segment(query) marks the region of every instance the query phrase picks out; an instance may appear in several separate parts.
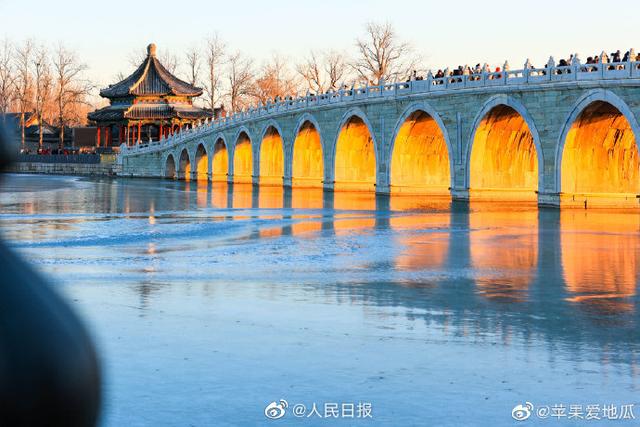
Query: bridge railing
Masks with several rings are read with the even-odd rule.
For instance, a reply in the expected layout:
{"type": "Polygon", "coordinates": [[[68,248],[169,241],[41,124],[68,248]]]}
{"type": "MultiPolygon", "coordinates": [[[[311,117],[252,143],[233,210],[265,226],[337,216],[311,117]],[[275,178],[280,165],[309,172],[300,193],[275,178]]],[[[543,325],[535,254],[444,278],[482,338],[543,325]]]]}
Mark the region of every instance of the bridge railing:
{"type": "Polygon", "coordinates": [[[640,62],[632,61],[609,63],[583,64],[576,58],[571,65],[556,66],[551,58],[547,67],[539,68],[532,67],[528,60],[523,69],[509,70],[507,63],[502,71],[475,73],[466,73],[462,75],[450,75],[443,77],[434,77],[430,72],[425,79],[402,82],[383,82],[379,85],[347,88],[320,94],[308,93],[304,96],[288,97],[252,107],[183,131],[161,141],[144,143],[129,147],[121,145],[121,152],[133,152],[151,150],[161,146],[175,145],[208,131],[284,112],[303,110],[312,107],[370,99],[402,96],[411,94],[448,91],[497,86],[511,86],[573,81],[640,79],[640,62]]]}

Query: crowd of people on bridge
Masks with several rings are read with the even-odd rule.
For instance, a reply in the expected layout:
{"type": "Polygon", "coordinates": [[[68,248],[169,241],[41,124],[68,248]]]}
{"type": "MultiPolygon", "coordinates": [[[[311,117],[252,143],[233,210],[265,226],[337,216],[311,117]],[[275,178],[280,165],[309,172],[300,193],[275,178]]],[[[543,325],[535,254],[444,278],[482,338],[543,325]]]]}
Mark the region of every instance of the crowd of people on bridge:
{"type": "MultiPolygon", "coordinates": [[[[467,81],[477,81],[481,80],[484,74],[488,80],[500,79],[503,78],[505,72],[509,72],[509,64],[505,63],[503,67],[497,67],[493,69],[487,64],[481,65],[479,62],[475,67],[465,66],[461,65],[452,70],[446,69],[438,69],[433,76],[433,85],[443,85],[449,77],[449,83],[458,83],[463,81],[464,76],[468,76],[467,81]]],[[[604,52],[598,55],[588,57],[585,64],[581,64],[580,72],[594,72],[599,70],[598,64],[609,64],[606,69],[610,70],[625,69],[624,63],[631,61],[640,63],[640,53],[636,54],[632,51],[627,51],[624,55],[618,50],[608,55],[604,52]]],[[[572,54],[566,59],[560,59],[556,65],[552,57],[543,69],[538,69],[532,64],[528,62],[527,65],[530,70],[534,70],[534,75],[547,75],[548,70],[554,68],[554,74],[570,74],[572,71],[571,67],[577,65],[577,57],[572,54]]],[[[413,71],[412,76],[406,81],[415,80],[423,80],[424,78],[418,75],[417,71],[413,71]]],[[[636,64],[636,68],[640,69],[640,64],[636,64]]]]}

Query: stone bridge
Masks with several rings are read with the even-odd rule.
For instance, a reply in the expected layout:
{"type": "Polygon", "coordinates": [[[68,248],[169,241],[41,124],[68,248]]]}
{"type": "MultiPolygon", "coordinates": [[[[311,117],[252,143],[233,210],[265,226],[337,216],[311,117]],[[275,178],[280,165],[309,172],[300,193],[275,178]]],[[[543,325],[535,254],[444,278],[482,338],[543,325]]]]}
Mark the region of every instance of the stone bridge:
{"type": "Polygon", "coordinates": [[[429,75],[423,80],[347,89],[325,94],[286,99],[247,110],[194,128],[162,141],[121,148],[122,175],[293,186],[320,186],[330,190],[363,190],[394,194],[449,195],[457,199],[513,199],[538,201],[540,205],[619,206],[640,206],[640,167],[635,135],[640,135],[640,61],[609,64],[582,64],[577,59],[568,67],[531,68],[527,63],[525,69],[439,78],[429,75]]]}

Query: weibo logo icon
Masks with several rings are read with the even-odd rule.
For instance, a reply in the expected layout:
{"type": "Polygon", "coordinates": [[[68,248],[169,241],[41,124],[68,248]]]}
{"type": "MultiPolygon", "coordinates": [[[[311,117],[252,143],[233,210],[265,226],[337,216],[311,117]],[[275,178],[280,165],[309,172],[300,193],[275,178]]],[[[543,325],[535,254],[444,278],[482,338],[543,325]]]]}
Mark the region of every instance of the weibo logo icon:
{"type": "Polygon", "coordinates": [[[264,412],[265,416],[269,419],[276,420],[282,418],[286,414],[286,410],[289,406],[287,401],[282,398],[279,402],[273,401],[265,408],[264,412]]]}
{"type": "Polygon", "coordinates": [[[530,417],[533,410],[533,405],[529,402],[525,402],[525,404],[520,404],[515,406],[512,411],[512,416],[514,420],[521,421],[525,421],[530,417]]]}

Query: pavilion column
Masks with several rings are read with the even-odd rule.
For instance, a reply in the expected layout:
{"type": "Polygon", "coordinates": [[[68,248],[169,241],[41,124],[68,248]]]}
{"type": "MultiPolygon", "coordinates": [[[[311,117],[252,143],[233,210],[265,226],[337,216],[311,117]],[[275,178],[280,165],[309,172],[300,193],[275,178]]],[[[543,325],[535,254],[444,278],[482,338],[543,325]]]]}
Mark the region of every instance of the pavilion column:
{"type": "Polygon", "coordinates": [[[100,146],[101,140],[100,142],[101,137],[100,133],[101,131],[101,127],[99,126],[97,127],[96,140],[96,147],[100,147],[100,146]]]}
{"type": "Polygon", "coordinates": [[[138,122],[137,135],[137,143],[139,144],[141,141],[141,131],[142,127],[141,126],[141,122],[138,122]]]}
{"type": "Polygon", "coordinates": [[[122,125],[120,125],[119,130],[119,144],[122,144],[123,142],[124,126],[122,125]]]}
{"type": "Polygon", "coordinates": [[[109,147],[111,144],[111,126],[109,126],[105,128],[105,147],[109,147]]]}

